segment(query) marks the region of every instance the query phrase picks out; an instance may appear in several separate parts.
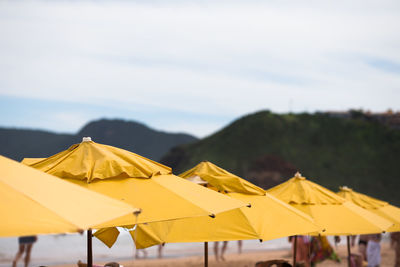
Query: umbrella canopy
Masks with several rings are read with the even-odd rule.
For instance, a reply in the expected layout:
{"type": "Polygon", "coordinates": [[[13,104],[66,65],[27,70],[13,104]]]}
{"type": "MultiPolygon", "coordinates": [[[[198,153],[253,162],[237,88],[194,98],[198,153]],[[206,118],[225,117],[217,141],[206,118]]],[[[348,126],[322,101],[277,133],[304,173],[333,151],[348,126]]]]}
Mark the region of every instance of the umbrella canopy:
{"type": "Polygon", "coordinates": [[[211,187],[222,192],[233,199],[238,199],[250,204],[249,206],[219,214],[215,219],[204,217],[189,218],[176,220],[165,222],[159,222],[142,225],[138,225],[137,229],[133,235],[137,248],[143,248],[162,243],[183,242],[197,242],[220,241],[251,239],[269,240],[282,237],[298,234],[304,234],[320,230],[312,221],[310,217],[293,208],[267,193],[262,189],[239,177],[224,170],[209,162],[203,162],[192,169],[180,175],[189,180],[196,180],[200,184],[206,183],[208,187],[211,187]]]}
{"type": "Polygon", "coordinates": [[[139,210],[122,202],[85,189],[34,169],[4,157],[0,155],[0,197],[1,201],[0,212],[2,219],[0,222],[0,237],[72,232],[76,232],[88,229],[94,226],[121,216],[132,213],[139,210]]]}
{"type": "Polygon", "coordinates": [[[238,200],[233,200],[225,196],[198,186],[173,175],[170,168],[128,151],[110,146],[95,143],[89,139],[84,139],[82,143],[74,145],[68,149],[50,157],[36,162],[29,159],[31,166],[42,171],[53,174],[83,187],[106,195],[142,209],[141,214],[137,217],[129,215],[96,226],[95,228],[101,228],[115,226],[131,226],[138,223],[166,220],[205,215],[213,216],[218,213],[243,206],[246,204],[238,200]]]}
{"type": "Polygon", "coordinates": [[[201,178],[201,180],[198,182],[194,180],[194,182],[201,183],[202,180],[216,188],[218,191],[225,192],[230,192],[241,193],[249,195],[265,195],[265,190],[243,179],[212,163],[207,161],[203,161],[191,169],[179,175],[180,177],[191,180],[198,178],[197,177],[201,178]]]}
{"type": "Polygon", "coordinates": [[[386,232],[396,232],[400,231],[400,208],[389,204],[388,202],[382,201],[360,193],[354,191],[348,187],[344,186],[345,187],[340,187],[340,191],[337,194],[342,197],[365,209],[385,218],[395,224],[389,228],[386,232]]]}
{"type": "Polygon", "coordinates": [[[89,184],[96,179],[100,180],[118,178],[150,178],[157,174],[171,174],[172,172],[170,168],[161,164],[131,152],[111,146],[95,143],[88,137],[84,137],[82,143],[73,145],[68,149],[56,154],[48,158],[40,158],[36,159],[28,158],[24,159],[23,163],[47,173],[61,178],[83,180],[89,184]]]}
{"type": "Polygon", "coordinates": [[[297,173],[294,177],[283,183],[268,190],[267,192],[314,218],[315,223],[324,229],[323,235],[350,235],[374,233],[379,233],[388,229],[393,224],[383,218],[366,210],[339,196],[333,192],[319,185],[308,180],[297,173]]]}

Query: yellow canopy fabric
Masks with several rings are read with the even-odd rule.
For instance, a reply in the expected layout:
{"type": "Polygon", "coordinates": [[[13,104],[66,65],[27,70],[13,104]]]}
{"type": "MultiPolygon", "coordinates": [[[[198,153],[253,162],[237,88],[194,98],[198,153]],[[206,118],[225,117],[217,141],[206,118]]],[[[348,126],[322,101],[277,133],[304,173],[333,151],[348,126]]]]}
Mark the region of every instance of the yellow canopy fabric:
{"type": "Polygon", "coordinates": [[[185,178],[196,177],[196,176],[200,177],[209,184],[215,187],[218,191],[225,192],[233,192],[246,194],[265,195],[265,190],[219,167],[207,161],[203,161],[197,165],[193,168],[179,175],[180,177],[185,178]]]}
{"type": "Polygon", "coordinates": [[[351,189],[347,187],[340,187],[340,191],[337,194],[340,196],[369,211],[383,217],[388,220],[395,224],[389,228],[386,232],[395,232],[400,231],[400,208],[399,208],[388,203],[360,193],[356,192],[351,189]]]}
{"type": "Polygon", "coordinates": [[[333,192],[321,186],[306,179],[297,173],[296,176],[281,184],[266,191],[269,193],[312,217],[315,223],[325,230],[321,235],[350,235],[374,233],[378,233],[386,230],[393,224],[383,218],[363,209],[339,196],[333,192]]]}
{"type": "Polygon", "coordinates": [[[213,219],[208,217],[200,217],[174,220],[165,222],[158,222],[138,225],[136,233],[131,235],[135,238],[136,248],[144,248],[163,243],[188,242],[203,242],[256,239],[265,241],[292,235],[305,234],[312,232],[317,232],[320,230],[312,221],[312,219],[300,212],[272,196],[268,194],[263,196],[257,195],[247,195],[239,193],[227,193],[230,197],[251,203],[251,207],[246,207],[222,213],[213,219]]]}
{"type": "Polygon", "coordinates": [[[58,233],[75,232],[88,229],[94,226],[121,216],[132,213],[138,210],[129,205],[64,181],[55,177],[36,170],[2,156],[0,156],[0,197],[1,201],[0,212],[2,219],[0,222],[0,237],[58,233]]]}
{"type": "Polygon", "coordinates": [[[209,215],[213,216],[221,212],[247,205],[239,200],[234,200],[228,197],[198,186],[171,174],[170,168],[125,150],[109,146],[97,144],[92,141],[85,141],[79,144],[72,146],[67,150],[48,158],[37,162],[31,161],[33,167],[43,171],[51,173],[90,190],[98,192],[142,209],[141,213],[137,218],[133,215],[128,215],[106,223],[97,225],[95,229],[116,226],[129,226],[139,223],[167,220],[196,216],[209,215]]]}
{"type": "MultiPolygon", "coordinates": [[[[220,214],[214,219],[204,216],[200,217],[175,220],[164,222],[158,222],[138,225],[136,230],[131,232],[136,244],[136,248],[145,248],[157,244],[179,242],[196,242],[253,239],[268,240],[298,234],[304,234],[320,230],[312,221],[310,217],[300,212],[267,193],[262,189],[241,178],[226,171],[208,162],[203,162],[195,167],[191,173],[205,180],[208,179],[212,175],[203,175],[209,170],[211,171],[213,178],[209,180],[213,182],[212,187],[219,186],[220,190],[229,191],[231,193],[226,193],[229,197],[249,203],[251,206],[225,212],[220,214]],[[232,192],[235,188],[242,193],[245,187],[248,194],[232,192]],[[204,168],[204,166],[212,166],[212,168],[204,168]],[[198,166],[202,170],[195,170],[198,166]],[[231,180],[229,176],[233,176],[231,180]]],[[[189,172],[185,172],[183,175],[187,177],[189,172]]]]}
{"type": "Polygon", "coordinates": [[[22,163],[29,166],[33,164],[41,161],[47,158],[24,158],[21,163],[22,163]]]}
{"type": "Polygon", "coordinates": [[[118,229],[115,227],[111,227],[107,228],[103,228],[95,232],[93,235],[99,239],[106,245],[110,248],[111,248],[116,241],[120,233],[118,229]]]}
{"type": "Polygon", "coordinates": [[[245,206],[247,204],[239,200],[233,199],[203,187],[197,185],[173,175],[157,175],[149,179],[128,178],[122,179],[110,179],[94,181],[89,184],[84,181],[72,179],[67,180],[90,190],[103,194],[141,208],[142,212],[137,218],[132,215],[124,216],[97,226],[96,228],[101,228],[115,226],[130,226],[135,224],[176,219],[181,218],[200,216],[213,216],[225,211],[245,206]]]}
{"type": "Polygon", "coordinates": [[[97,179],[129,178],[127,177],[138,178],[149,178],[156,174],[170,174],[172,173],[170,168],[161,164],[131,152],[125,150],[110,146],[96,143],[92,141],[85,141],[81,143],[73,145],[68,149],[47,158],[39,160],[27,158],[23,160],[23,163],[42,171],[55,176],[65,178],[84,180],[89,183],[97,179]]]}

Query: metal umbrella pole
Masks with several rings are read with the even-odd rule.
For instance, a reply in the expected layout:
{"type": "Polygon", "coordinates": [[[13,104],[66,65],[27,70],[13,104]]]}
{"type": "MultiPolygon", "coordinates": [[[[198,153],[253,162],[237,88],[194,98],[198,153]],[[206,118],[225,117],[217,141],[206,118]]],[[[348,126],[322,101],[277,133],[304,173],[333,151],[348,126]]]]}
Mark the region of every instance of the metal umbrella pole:
{"type": "Polygon", "coordinates": [[[89,267],[93,267],[93,263],[92,246],[92,230],[90,229],[88,230],[87,231],[87,266],[89,267]]]}
{"type": "Polygon", "coordinates": [[[348,267],[351,267],[351,257],[350,242],[350,236],[347,236],[347,244],[348,260],[348,267]]]}
{"type": "Polygon", "coordinates": [[[294,243],[293,258],[293,267],[297,266],[296,265],[296,256],[297,252],[296,254],[297,250],[297,235],[295,235],[294,238],[294,243]]]}
{"type": "Polygon", "coordinates": [[[207,267],[208,267],[208,242],[204,242],[204,266],[207,267]]]}

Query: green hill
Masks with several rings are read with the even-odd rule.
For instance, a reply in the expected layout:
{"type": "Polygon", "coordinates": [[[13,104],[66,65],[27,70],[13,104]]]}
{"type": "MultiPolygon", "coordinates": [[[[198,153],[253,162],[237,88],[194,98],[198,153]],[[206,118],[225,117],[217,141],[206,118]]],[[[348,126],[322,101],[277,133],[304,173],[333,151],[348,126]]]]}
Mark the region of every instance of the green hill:
{"type": "Polygon", "coordinates": [[[197,139],[191,135],[179,133],[169,133],[155,130],[137,122],[120,120],[109,120],[103,119],[88,123],[76,134],[58,134],[44,131],[36,130],[14,129],[0,128],[0,154],[19,161],[26,157],[48,157],[63,150],[67,149],[70,145],[81,142],[83,136],[90,136],[96,142],[114,146],[125,149],[155,160],[159,160],[170,148],[178,145],[196,141],[197,139]]]}
{"type": "Polygon", "coordinates": [[[240,118],[222,130],[200,141],[174,148],[163,158],[162,162],[172,167],[175,173],[179,173],[192,167],[203,160],[208,160],[267,189],[292,177],[295,171],[299,171],[306,177],[334,191],[338,191],[338,186],[345,185],[352,187],[356,190],[400,205],[400,169],[400,131],[389,128],[379,123],[369,121],[361,116],[354,116],[350,118],[337,118],[324,114],[293,114],[279,115],[263,111],[240,118]]]}
{"type": "Polygon", "coordinates": [[[47,157],[66,149],[71,143],[74,135],[64,134],[58,134],[40,130],[14,129],[0,128],[0,155],[2,155],[19,161],[26,157],[47,157]]]}

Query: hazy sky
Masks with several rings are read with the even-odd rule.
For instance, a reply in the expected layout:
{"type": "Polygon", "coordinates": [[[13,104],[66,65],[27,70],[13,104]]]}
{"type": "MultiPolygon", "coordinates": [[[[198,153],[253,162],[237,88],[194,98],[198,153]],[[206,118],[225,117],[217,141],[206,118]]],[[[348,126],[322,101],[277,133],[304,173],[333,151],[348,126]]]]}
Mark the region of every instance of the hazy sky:
{"type": "Polygon", "coordinates": [[[0,126],[40,128],[61,132],[75,132],[88,121],[104,117],[129,119],[143,122],[157,129],[186,132],[202,137],[215,131],[240,116],[263,109],[279,112],[294,112],[359,108],[375,111],[400,110],[400,1],[347,1],[314,1],[308,0],[244,1],[118,1],[0,1],[0,126]]]}

